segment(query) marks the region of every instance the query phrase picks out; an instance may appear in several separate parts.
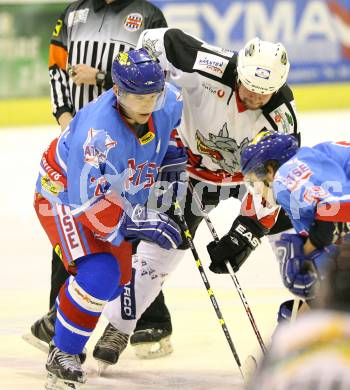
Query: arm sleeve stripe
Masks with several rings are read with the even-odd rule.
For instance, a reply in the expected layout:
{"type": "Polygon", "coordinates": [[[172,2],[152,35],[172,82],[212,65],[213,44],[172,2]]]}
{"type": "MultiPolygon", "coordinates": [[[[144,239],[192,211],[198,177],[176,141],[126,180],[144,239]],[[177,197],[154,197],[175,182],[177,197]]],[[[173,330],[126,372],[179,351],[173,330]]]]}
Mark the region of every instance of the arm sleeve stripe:
{"type": "Polygon", "coordinates": [[[321,221],[340,222],[350,222],[350,201],[342,202],[338,200],[334,202],[320,203],[317,206],[316,215],[316,219],[321,221]]]}
{"type": "Polygon", "coordinates": [[[50,44],[56,46],[61,47],[65,49],[67,49],[67,47],[60,41],[59,41],[52,39],[50,42],[50,44]]]}
{"type": "Polygon", "coordinates": [[[66,69],[68,54],[67,50],[65,48],[51,44],[50,43],[49,56],[49,67],[56,65],[60,68],[64,70],[66,70],[66,69]]]}
{"type": "Polygon", "coordinates": [[[50,71],[51,92],[52,106],[54,115],[58,118],[63,112],[73,112],[69,96],[68,80],[65,71],[61,70],[55,65],[50,71]]]}

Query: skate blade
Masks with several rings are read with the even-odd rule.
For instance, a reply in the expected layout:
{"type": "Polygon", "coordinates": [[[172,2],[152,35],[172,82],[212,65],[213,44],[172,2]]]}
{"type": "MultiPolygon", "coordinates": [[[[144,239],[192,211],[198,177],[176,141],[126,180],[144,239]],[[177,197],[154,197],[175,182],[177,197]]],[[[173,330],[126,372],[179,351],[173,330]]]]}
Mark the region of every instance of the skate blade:
{"type": "Polygon", "coordinates": [[[242,370],[245,381],[249,381],[249,380],[255,372],[257,368],[257,361],[253,355],[248,355],[244,362],[243,361],[242,370]]]}
{"type": "Polygon", "coordinates": [[[169,336],[162,339],[158,342],[153,342],[133,344],[132,346],[135,348],[135,353],[138,358],[143,359],[153,359],[163,357],[168,355],[172,353],[173,349],[172,345],[170,341],[170,336],[169,336]]]}
{"type": "Polygon", "coordinates": [[[106,363],[102,361],[97,361],[98,366],[97,371],[98,376],[102,376],[107,370],[109,366],[110,368],[110,364],[106,363]]]}
{"type": "Polygon", "coordinates": [[[46,343],[37,338],[30,333],[28,334],[26,334],[22,335],[22,339],[28,343],[46,354],[48,354],[49,350],[49,345],[46,343]]]}
{"type": "Polygon", "coordinates": [[[48,373],[47,377],[47,381],[45,385],[45,389],[48,390],[77,390],[81,389],[81,383],[65,380],[57,378],[56,376],[51,373],[48,373]]]}

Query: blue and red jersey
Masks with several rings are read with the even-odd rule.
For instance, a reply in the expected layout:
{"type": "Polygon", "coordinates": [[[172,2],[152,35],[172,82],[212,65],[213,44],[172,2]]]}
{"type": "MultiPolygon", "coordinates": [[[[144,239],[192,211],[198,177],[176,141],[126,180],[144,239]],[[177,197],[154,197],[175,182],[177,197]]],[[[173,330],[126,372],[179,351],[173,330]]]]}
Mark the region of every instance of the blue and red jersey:
{"type": "Polygon", "coordinates": [[[321,143],[313,147],[302,147],[293,158],[279,168],[274,179],[273,187],[276,200],[289,215],[294,226],[298,233],[307,234],[312,223],[316,220],[336,222],[350,222],[350,142],[329,142],[321,143]]]}
{"type": "Polygon", "coordinates": [[[118,246],[123,238],[118,228],[123,218],[123,213],[126,208],[147,202],[151,188],[157,179],[158,172],[164,159],[168,160],[185,154],[182,146],[175,138],[174,130],[180,123],[182,111],[182,97],[175,87],[168,85],[164,106],[153,113],[148,123],[148,133],[139,138],[120,113],[116,96],[112,89],[106,92],[78,112],[68,127],[59,138],[53,141],[42,157],[39,176],[36,185],[36,191],[44,197],[52,202],[69,206],[74,217],[94,232],[97,237],[118,246]]]}

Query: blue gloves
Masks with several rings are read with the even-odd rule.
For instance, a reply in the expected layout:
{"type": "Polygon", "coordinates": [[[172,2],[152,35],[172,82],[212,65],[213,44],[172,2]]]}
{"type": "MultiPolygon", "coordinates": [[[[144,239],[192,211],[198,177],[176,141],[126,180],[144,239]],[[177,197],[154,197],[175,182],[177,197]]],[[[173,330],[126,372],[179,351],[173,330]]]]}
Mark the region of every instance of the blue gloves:
{"type": "Polygon", "coordinates": [[[179,203],[187,194],[188,176],[186,171],[187,155],[186,151],[183,149],[183,153],[176,158],[171,158],[170,160],[164,159],[161,166],[155,187],[155,192],[158,198],[158,207],[165,206],[169,207],[177,200],[179,203]]]}
{"type": "Polygon", "coordinates": [[[328,258],[328,252],[324,249],[319,249],[314,251],[306,257],[304,254],[303,248],[304,244],[304,240],[302,236],[295,234],[282,234],[281,239],[276,242],[277,255],[280,263],[280,271],[284,285],[294,294],[300,297],[309,299],[315,297],[316,291],[321,277],[324,273],[324,271],[328,258]]]}
{"type": "Polygon", "coordinates": [[[132,240],[137,239],[149,241],[156,243],[160,246],[165,249],[177,248],[182,243],[181,231],[177,224],[165,214],[160,212],[149,209],[145,206],[140,205],[136,205],[132,211],[130,217],[126,212],[125,215],[124,220],[120,228],[122,233],[126,239],[132,240]]]}

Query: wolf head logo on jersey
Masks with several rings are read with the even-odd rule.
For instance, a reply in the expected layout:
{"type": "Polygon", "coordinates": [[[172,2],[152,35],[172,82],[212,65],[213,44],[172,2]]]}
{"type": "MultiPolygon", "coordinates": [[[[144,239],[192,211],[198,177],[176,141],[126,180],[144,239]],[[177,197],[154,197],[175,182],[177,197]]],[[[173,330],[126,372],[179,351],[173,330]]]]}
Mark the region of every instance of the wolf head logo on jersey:
{"type": "Polygon", "coordinates": [[[112,140],[108,133],[104,130],[96,130],[90,127],[86,141],[83,145],[84,157],[84,162],[85,162],[97,168],[102,164],[106,162],[108,153],[111,148],[115,147],[117,141],[112,140]]]}
{"type": "Polygon", "coordinates": [[[150,55],[152,55],[157,58],[162,54],[162,51],[157,50],[157,42],[159,42],[159,40],[157,39],[153,40],[149,39],[146,39],[143,43],[143,47],[147,50],[150,55]]]}
{"type": "Polygon", "coordinates": [[[240,172],[240,155],[243,149],[249,144],[249,138],[244,138],[242,142],[239,145],[236,140],[229,137],[227,126],[226,122],[217,135],[209,132],[209,139],[204,137],[198,129],[196,132],[197,149],[202,154],[208,155],[211,159],[214,162],[227,172],[232,173],[240,172]]]}

